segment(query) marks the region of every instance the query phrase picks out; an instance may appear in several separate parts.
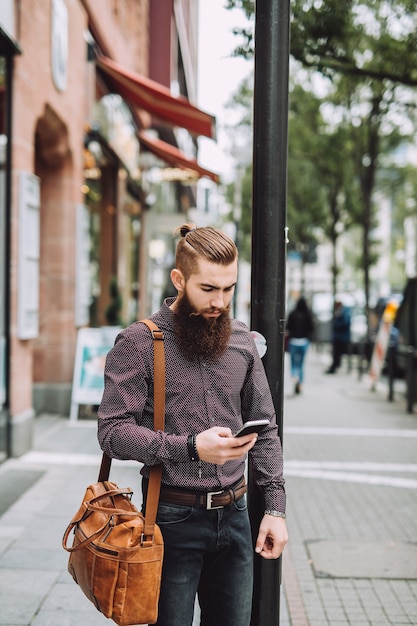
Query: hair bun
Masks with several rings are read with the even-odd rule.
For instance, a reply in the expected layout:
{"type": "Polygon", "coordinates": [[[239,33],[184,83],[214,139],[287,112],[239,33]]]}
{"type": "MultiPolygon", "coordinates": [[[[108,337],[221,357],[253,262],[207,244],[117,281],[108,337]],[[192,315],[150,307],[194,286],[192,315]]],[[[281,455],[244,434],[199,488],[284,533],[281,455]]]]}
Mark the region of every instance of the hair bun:
{"type": "Polygon", "coordinates": [[[191,230],[189,226],[184,226],[180,228],[180,236],[182,237],[186,237],[186,236],[190,231],[191,230]]]}
{"type": "Polygon", "coordinates": [[[195,230],[196,230],[196,226],[193,224],[184,224],[178,228],[177,231],[181,237],[185,238],[187,234],[195,230]]]}

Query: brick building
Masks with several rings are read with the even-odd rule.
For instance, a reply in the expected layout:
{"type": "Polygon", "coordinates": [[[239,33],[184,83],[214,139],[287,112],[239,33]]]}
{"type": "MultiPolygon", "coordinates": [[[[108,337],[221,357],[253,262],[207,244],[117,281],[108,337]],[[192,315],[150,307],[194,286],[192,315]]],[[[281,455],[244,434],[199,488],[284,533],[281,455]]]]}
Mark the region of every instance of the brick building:
{"type": "Polygon", "coordinates": [[[0,233],[2,240],[0,267],[0,287],[3,296],[0,307],[0,456],[19,455],[31,447],[33,420],[39,411],[69,415],[78,329],[128,323],[148,313],[163,294],[172,256],[172,226],[179,224],[195,204],[197,180],[203,176],[216,182],[216,175],[200,167],[196,159],[198,134],[213,137],[213,118],[191,104],[196,100],[197,1],[181,0],[2,0],[0,11],[0,157],[0,233]]]}

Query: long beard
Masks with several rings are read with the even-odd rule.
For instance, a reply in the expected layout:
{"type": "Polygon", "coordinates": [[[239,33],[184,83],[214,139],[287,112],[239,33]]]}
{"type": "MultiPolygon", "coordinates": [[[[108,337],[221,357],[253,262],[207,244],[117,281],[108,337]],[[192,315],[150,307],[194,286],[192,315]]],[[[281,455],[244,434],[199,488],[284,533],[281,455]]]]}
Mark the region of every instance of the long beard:
{"type": "Polygon", "coordinates": [[[195,310],[185,291],[184,294],[178,299],[174,319],[175,333],[180,349],[186,358],[190,361],[196,361],[200,358],[210,361],[216,361],[226,350],[231,333],[231,322],[229,314],[229,306],[217,318],[207,319],[195,310]]]}

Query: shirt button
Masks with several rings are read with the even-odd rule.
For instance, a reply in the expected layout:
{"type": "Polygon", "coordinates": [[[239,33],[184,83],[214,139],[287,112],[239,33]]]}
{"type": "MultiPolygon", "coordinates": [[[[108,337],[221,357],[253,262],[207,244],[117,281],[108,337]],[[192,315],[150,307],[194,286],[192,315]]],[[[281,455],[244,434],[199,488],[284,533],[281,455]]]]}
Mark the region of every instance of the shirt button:
{"type": "Polygon", "coordinates": [[[207,392],[207,395],[211,395],[212,393],[211,389],[210,391],[209,389],[207,392]]]}

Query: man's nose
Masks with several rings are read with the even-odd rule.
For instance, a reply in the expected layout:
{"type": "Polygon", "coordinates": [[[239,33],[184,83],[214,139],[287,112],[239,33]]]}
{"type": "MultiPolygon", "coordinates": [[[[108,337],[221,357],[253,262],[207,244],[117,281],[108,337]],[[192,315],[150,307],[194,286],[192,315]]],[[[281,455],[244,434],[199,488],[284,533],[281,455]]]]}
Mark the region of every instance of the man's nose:
{"type": "Polygon", "coordinates": [[[224,298],[223,294],[219,293],[212,298],[211,305],[213,308],[217,308],[220,309],[224,307],[224,298]]]}

